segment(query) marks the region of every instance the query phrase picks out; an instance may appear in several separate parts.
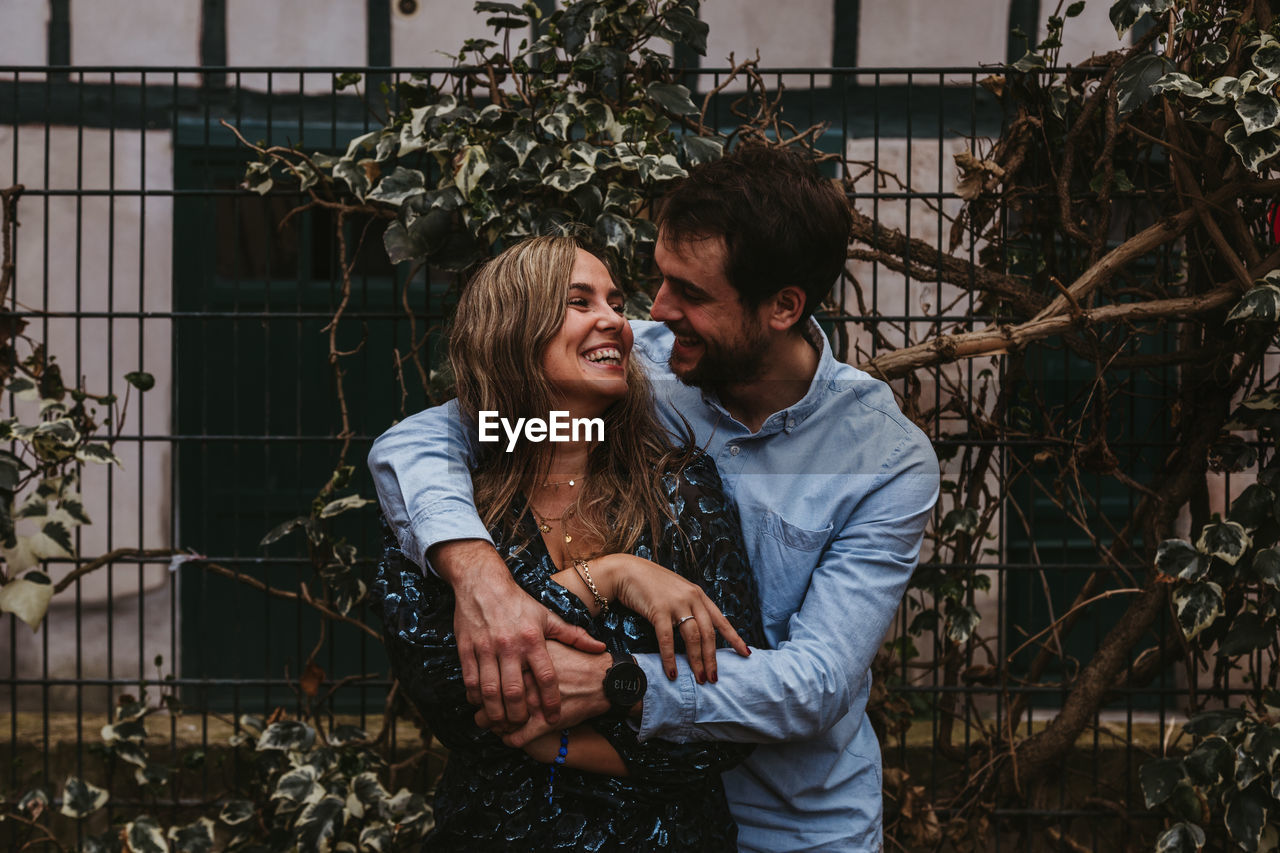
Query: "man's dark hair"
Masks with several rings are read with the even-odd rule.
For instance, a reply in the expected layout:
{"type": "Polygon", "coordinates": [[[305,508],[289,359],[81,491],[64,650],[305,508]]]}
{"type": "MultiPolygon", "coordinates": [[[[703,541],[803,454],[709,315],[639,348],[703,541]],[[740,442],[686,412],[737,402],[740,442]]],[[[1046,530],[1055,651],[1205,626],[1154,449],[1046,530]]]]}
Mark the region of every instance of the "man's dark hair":
{"type": "Polygon", "coordinates": [[[754,144],[741,146],[721,159],[690,168],[689,176],[666,194],[657,213],[662,238],[677,244],[722,236],[726,247],[725,274],[747,308],[755,308],[786,286],[796,285],[806,293],[804,313],[796,330],[803,330],[808,319],[844,269],[851,222],[847,201],[832,181],[821,176],[812,159],[789,149],[754,144]]]}

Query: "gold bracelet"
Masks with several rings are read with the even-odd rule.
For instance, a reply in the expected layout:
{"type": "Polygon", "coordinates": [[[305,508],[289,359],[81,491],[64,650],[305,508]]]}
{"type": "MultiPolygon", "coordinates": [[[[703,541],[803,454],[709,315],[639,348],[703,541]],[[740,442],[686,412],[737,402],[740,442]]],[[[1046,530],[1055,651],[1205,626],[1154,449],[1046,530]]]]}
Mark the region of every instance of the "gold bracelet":
{"type": "Polygon", "coordinates": [[[589,566],[586,560],[574,559],[573,564],[575,571],[587,586],[595,602],[604,612],[608,611],[609,602],[599,591],[590,574],[589,566]]]}

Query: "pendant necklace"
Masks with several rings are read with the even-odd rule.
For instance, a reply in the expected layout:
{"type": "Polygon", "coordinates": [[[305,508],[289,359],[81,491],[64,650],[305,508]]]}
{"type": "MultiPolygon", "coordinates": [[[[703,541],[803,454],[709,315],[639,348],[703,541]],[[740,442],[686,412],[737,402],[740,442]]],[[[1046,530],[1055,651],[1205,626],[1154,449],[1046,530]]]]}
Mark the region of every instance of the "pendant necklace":
{"type": "Polygon", "coordinates": [[[564,481],[549,481],[542,484],[541,488],[558,487],[562,485],[567,485],[571,487],[576,486],[576,481],[582,478],[583,475],[576,475],[564,481]]]}
{"type": "MultiPolygon", "coordinates": [[[[572,511],[567,512],[559,518],[546,518],[542,516],[530,504],[530,509],[534,516],[539,530],[543,533],[550,533],[552,528],[550,526],[552,522],[557,523],[563,522],[572,515],[572,511]]],[[[573,536],[567,532],[567,524],[563,530],[563,536],[565,544],[572,543],[573,536]]]]}

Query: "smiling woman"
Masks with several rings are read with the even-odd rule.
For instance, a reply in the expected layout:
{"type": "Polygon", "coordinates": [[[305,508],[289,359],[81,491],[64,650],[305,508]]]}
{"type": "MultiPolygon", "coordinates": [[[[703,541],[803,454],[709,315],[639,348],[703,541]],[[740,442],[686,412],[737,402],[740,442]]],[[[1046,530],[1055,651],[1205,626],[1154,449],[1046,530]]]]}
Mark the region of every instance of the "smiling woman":
{"type": "Polygon", "coordinates": [[[748,650],[729,620],[757,645],[762,637],[754,580],[744,559],[740,523],[710,459],[694,449],[673,447],[652,410],[649,383],[632,355],[633,333],[622,315],[623,295],[604,260],[573,237],[538,237],[512,247],[484,266],[461,295],[449,347],[460,398],[448,406],[465,421],[475,445],[474,494],[477,507],[516,584],[558,618],[603,642],[613,654],[599,671],[614,712],[513,748],[478,726],[464,686],[454,627],[454,592],[441,578],[420,572],[389,535],[373,594],[380,600],[392,663],[404,691],[452,753],[433,802],[436,825],[425,849],[654,849],[670,838],[682,849],[733,852],[736,838],[719,773],[751,750],[740,745],[640,742],[626,715],[644,693],[644,676],[631,654],[663,650],[673,673],[677,636],[699,681],[713,676],[717,632],[744,655],[748,650]],[[505,452],[498,446],[500,425],[508,439],[505,452]]]}

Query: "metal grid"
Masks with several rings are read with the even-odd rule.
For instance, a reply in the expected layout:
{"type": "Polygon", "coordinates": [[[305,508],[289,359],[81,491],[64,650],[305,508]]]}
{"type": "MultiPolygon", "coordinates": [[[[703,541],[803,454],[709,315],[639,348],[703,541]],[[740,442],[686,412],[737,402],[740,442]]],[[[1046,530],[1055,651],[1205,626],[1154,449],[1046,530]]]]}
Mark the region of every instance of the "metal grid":
{"type": "MultiPolygon", "coordinates": [[[[143,395],[116,448],[131,448],[128,468],[93,472],[96,501],[88,506],[102,536],[77,543],[85,558],[121,545],[194,548],[210,559],[281,587],[295,586],[307,561],[287,548],[258,549],[257,538],[306,504],[332,468],[337,420],[317,330],[330,318],[340,282],[321,217],[277,229],[294,199],[285,194],[259,198],[236,187],[245,157],[219,119],[240,127],[247,137],[332,150],[373,121],[360,100],[329,85],[337,69],[225,68],[6,68],[0,76],[0,186],[22,183],[17,278],[7,309],[30,319],[78,376],[97,375],[107,393],[123,394],[122,373],[140,369],[156,374],[162,401],[143,395]]],[[[0,711],[10,744],[6,788],[86,770],[86,750],[119,693],[175,691],[189,710],[168,720],[170,750],[217,748],[220,720],[298,706],[297,669],[315,635],[302,603],[280,601],[190,567],[166,570],[165,561],[122,561],[102,570],[106,585],[92,596],[80,581],[64,594],[33,642],[13,617],[5,618],[0,711]],[[86,632],[91,610],[104,612],[103,631],[86,632]],[[52,638],[71,635],[70,655],[52,638]]],[[[977,83],[989,69],[784,69],[765,71],[765,80],[785,84],[785,117],[796,126],[828,122],[819,146],[900,173],[904,186],[859,182],[850,196],[872,218],[893,217],[905,234],[942,241],[945,211],[956,209],[950,154],[1000,130],[1000,107],[977,83]]],[[[377,256],[377,242],[360,259],[347,322],[384,341],[347,363],[357,462],[375,435],[427,401],[413,386],[403,408],[387,354],[410,343],[405,305],[423,326],[444,320],[452,278],[427,271],[411,282],[377,256]]],[[[873,266],[860,271],[875,317],[861,316],[847,289],[838,293],[829,319],[847,358],[876,354],[875,324],[901,339],[957,322],[990,323],[970,302],[945,313],[941,282],[908,282],[873,266]]],[[[1166,679],[1118,699],[1114,748],[1105,743],[1105,722],[1079,750],[1085,784],[1118,787],[1117,800],[1131,817],[1144,814],[1136,784],[1141,719],[1164,731],[1183,689],[1166,679]],[[1115,786],[1114,761],[1123,765],[1123,783],[1115,786]]],[[[377,645],[354,633],[329,640],[324,660],[329,678],[365,674],[329,711],[364,720],[381,712],[387,686],[377,645]]],[[[1011,578],[1044,572],[1064,577],[1098,568],[1095,563],[1014,559],[1003,537],[992,563],[944,569],[990,571],[996,579],[990,604],[999,655],[1015,645],[1011,578]]],[[[935,707],[914,724],[915,735],[886,751],[886,764],[909,768],[930,799],[940,800],[966,774],[929,747],[942,724],[935,707]]],[[[1058,803],[995,813],[1016,827],[1055,820],[1066,830],[1093,821],[1082,841],[1104,850],[1114,808],[1082,804],[1065,772],[1058,803]]],[[[1057,697],[1062,687],[943,686],[902,669],[895,690],[932,699],[959,692],[965,744],[972,712],[1000,717],[1005,700],[1022,689],[1057,697]]],[[[218,780],[206,769],[173,806],[219,796],[218,780]]],[[[365,554],[376,553],[372,514],[350,532],[365,554]]],[[[941,421],[924,425],[940,448],[982,442],[949,436],[941,421]]],[[[731,127],[733,93],[717,96],[709,118],[731,127]]],[[[703,92],[719,84],[723,71],[707,70],[694,85],[703,92]]],[[[1160,441],[1134,421],[1133,449],[1160,441]]],[[[1050,711],[1032,707],[1023,724],[1029,732],[1050,711]]],[[[1000,445],[1002,460],[1036,446],[1000,445]]],[[[364,69],[392,81],[407,72],[364,69]]],[[[54,561],[54,579],[72,566],[54,561]]]]}

